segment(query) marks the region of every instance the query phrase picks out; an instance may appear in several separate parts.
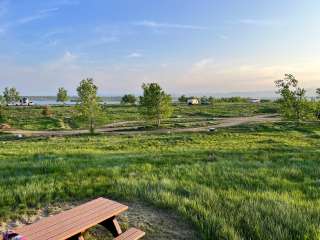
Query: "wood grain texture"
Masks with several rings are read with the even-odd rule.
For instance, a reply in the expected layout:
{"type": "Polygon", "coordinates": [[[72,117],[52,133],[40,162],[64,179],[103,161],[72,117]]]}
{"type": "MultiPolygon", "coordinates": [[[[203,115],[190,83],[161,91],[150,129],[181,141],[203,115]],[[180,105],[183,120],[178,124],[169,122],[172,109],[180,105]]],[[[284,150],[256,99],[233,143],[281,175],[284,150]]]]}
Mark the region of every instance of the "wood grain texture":
{"type": "Polygon", "coordinates": [[[143,237],[145,234],[144,232],[138,229],[134,228],[131,228],[119,236],[114,239],[115,240],[137,240],[143,237]]]}
{"type": "Polygon", "coordinates": [[[113,201],[103,198],[99,198],[54,216],[43,219],[33,224],[21,227],[14,230],[17,233],[25,237],[29,240],[65,240],[80,233],[84,232],[88,229],[108,219],[113,218],[128,209],[128,207],[117,202],[113,201]]]}

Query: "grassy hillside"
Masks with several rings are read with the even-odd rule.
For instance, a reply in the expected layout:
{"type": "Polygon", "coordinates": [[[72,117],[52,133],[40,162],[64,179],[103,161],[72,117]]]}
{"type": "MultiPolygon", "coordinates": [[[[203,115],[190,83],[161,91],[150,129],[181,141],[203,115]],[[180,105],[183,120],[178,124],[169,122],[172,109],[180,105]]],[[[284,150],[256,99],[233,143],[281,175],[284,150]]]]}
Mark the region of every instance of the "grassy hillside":
{"type": "MultiPolygon", "coordinates": [[[[5,122],[16,128],[30,130],[51,130],[72,129],[85,128],[85,124],[78,119],[76,110],[74,106],[60,106],[50,107],[51,114],[47,116],[43,114],[43,107],[38,107],[10,107],[4,109],[5,122]]],[[[209,105],[195,106],[179,105],[175,105],[175,110],[172,118],[182,118],[181,122],[184,123],[183,118],[188,118],[188,122],[192,118],[200,119],[200,118],[205,120],[216,117],[226,117],[247,116],[251,116],[258,113],[273,113],[277,112],[277,105],[274,103],[263,103],[259,104],[243,103],[218,103],[213,106],[209,105]]],[[[113,105],[104,107],[104,113],[100,123],[102,125],[115,122],[141,120],[136,106],[129,106],[113,105]]],[[[176,120],[171,122],[177,123],[176,120]]]]}
{"type": "Polygon", "coordinates": [[[62,138],[47,138],[16,140],[8,140],[6,135],[0,136],[0,212],[1,220],[27,213],[36,208],[50,202],[78,200],[100,196],[112,197],[123,200],[138,200],[148,202],[159,208],[167,208],[177,212],[196,226],[202,239],[319,239],[320,215],[320,160],[320,127],[317,122],[299,126],[280,124],[250,125],[222,130],[215,133],[207,133],[124,136],[89,136],[62,138]]]}

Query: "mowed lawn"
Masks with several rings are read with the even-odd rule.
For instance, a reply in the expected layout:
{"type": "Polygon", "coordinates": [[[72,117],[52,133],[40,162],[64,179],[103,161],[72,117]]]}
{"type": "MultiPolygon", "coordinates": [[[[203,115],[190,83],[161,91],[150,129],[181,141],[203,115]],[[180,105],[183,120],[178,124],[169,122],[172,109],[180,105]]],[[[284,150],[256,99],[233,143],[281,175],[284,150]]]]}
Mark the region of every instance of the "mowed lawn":
{"type": "Polygon", "coordinates": [[[8,140],[5,135],[0,136],[0,215],[2,221],[27,213],[48,203],[55,203],[60,201],[83,200],[100,196],[111,197],[121,201],[139,201],[153,204],[157,208],[164,208],[179,213],[181,218],[194,224],[198,231],[200,239],[320,239],[320,123],[310,123],[298,127],[290,123],[251,125],[222,130],[214,133],[198,133],[125,136],[88,136],[61,138],[47,138],[16,140],[8,140]]]}

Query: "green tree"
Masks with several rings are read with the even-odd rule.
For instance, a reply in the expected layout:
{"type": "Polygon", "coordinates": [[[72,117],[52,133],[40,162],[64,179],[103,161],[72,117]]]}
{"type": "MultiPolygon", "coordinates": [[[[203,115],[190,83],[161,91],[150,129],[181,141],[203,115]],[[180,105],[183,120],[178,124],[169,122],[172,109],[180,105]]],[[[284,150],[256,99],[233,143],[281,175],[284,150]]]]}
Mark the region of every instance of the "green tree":
{"type": "Polygon", "coordinates": [[[5,101],[4,97],[0,95],[0,124],[4,122],[5,121],[5,117],[4,108],[5,101]]]}
{"type": "Polygon", "coordinates": [[[156,122],[156,123],[159,128],[161,124],[161,120],[168,118],[172,115],[173,109],[172,104],[172,100],[171,96],[165,93],[160,86],[156,83],[152,83],[148,84],[143,84],[142,86],[143,92],[143,96],[140,97],[139,111],[143,118],[148,121],[152,121],[156,122]]]}
{"type": "Polygon", "coordinates": [[[101,107],[99,104],[99,99],[97,96],[98,87],[93,83],[93,79],[92,78],[88,78],[81,81],[80,84],[77,89],[79,100],[77,107],[79,111],[81,118],[88,122],[89,128],[91,133],[93,134],[96,126],[96,124],[99,119],[101,115],[101,107]]]}
{"type": "Polygon", "coordinates": [[[179,102],[182,103],[187,103],[188,97],[184,96],[186,95],[181,95],[178,99],[179,102]]]}
{"type": "Polygon", "coordinates": [[[121,104],[135,104],[137,100],[135,96],[131,94],[127,94],[123,96],[121,100],[121,104]]]}
{"type": "Polygon", "coordinates": [[[12,87],[10,88],[6,87],[3,93],[3,97],[4,97],[6,103],[9,104],[16,102],[20,100],[20,96],[18,90],[17,92],[16,88],[12,87]]]}
{"type": "Polygon", "coordinates": [[[62,87],[58,89],[57,98],[57,102],[62,102],[63,104],[67,101],[69,100],[68,93],[67,95],[67,90],[62,87]]]}
{"type": "Polygon", "coordinates": [[[278,89],[277,93],[281,95],[280,103],[281,105],[281,111],[283,116],[288,119],[295,120],[299,121],[308,118],[310,115],[310,105],[306,97],[306,93],[305,89],[298,87],[298,80],[291,74],[285,74],[285,78],[275,81],[275,84],[278,89]]]}
{"type": "MultiPolygon", "coordinates": [[[[319,100],[316,102],[316,115],[317,119],[320,119],[320,101],[319,100]]],[[[320,88],[317,88],[316,91],[317,97],[316,95],[317,99],[319,99],[320,99],[320,88]]]]}
{"type": "Polygon", "coordinates": [[[215,98],[211,96],[208,98],[209,104],[213,106],[215,102],[215,98]]]}
{"type": "Polygon", "coordinates": [[[204,105],[208,105],[209,104],[209,100],[208,97],[204,96],[203,95],[200,99],[201,104],[204,105]]]}
{"type": "Polygon", "coordinates": [[[3,96],[1,94],[0,97],[0,106],[6,105],[5,104],[5,100],[3,96]]]}

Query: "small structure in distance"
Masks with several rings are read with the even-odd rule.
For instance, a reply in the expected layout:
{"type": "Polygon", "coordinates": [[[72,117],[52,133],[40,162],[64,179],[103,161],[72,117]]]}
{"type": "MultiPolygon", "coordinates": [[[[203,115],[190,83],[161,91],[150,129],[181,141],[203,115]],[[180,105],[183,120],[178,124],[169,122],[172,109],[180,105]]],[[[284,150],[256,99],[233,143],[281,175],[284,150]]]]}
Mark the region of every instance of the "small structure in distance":
{"type": "Polygon", "coordinates": [[[34,104],[28,97],[24,97],[22,98],[18,101],[10,104],[6,104],[9,106],[32,106],[34,104]]]}
{"type": "Polygon", "coordinates": [[[190,105],[199,105],[200,102],[198,101],[200,100],[194,97],[191,97],[193,98],[189,98],[187,101],[187,104],[190,105]]]}
{"type": "Polygon", "coordinates": [[[21,106],[28,106],[33,105],[33,104],[32,100],[31,102],[29,98],[25,97],[21,98],[23,99],[19,99],[21,100],[19,101],[21,106]]]}
{"type": "Polygon", "coordinates": [[[259,103],[262,101],[260,99],[252,98],[253,99],[249,99],[247,100],[251,103],[259,103]]]}

